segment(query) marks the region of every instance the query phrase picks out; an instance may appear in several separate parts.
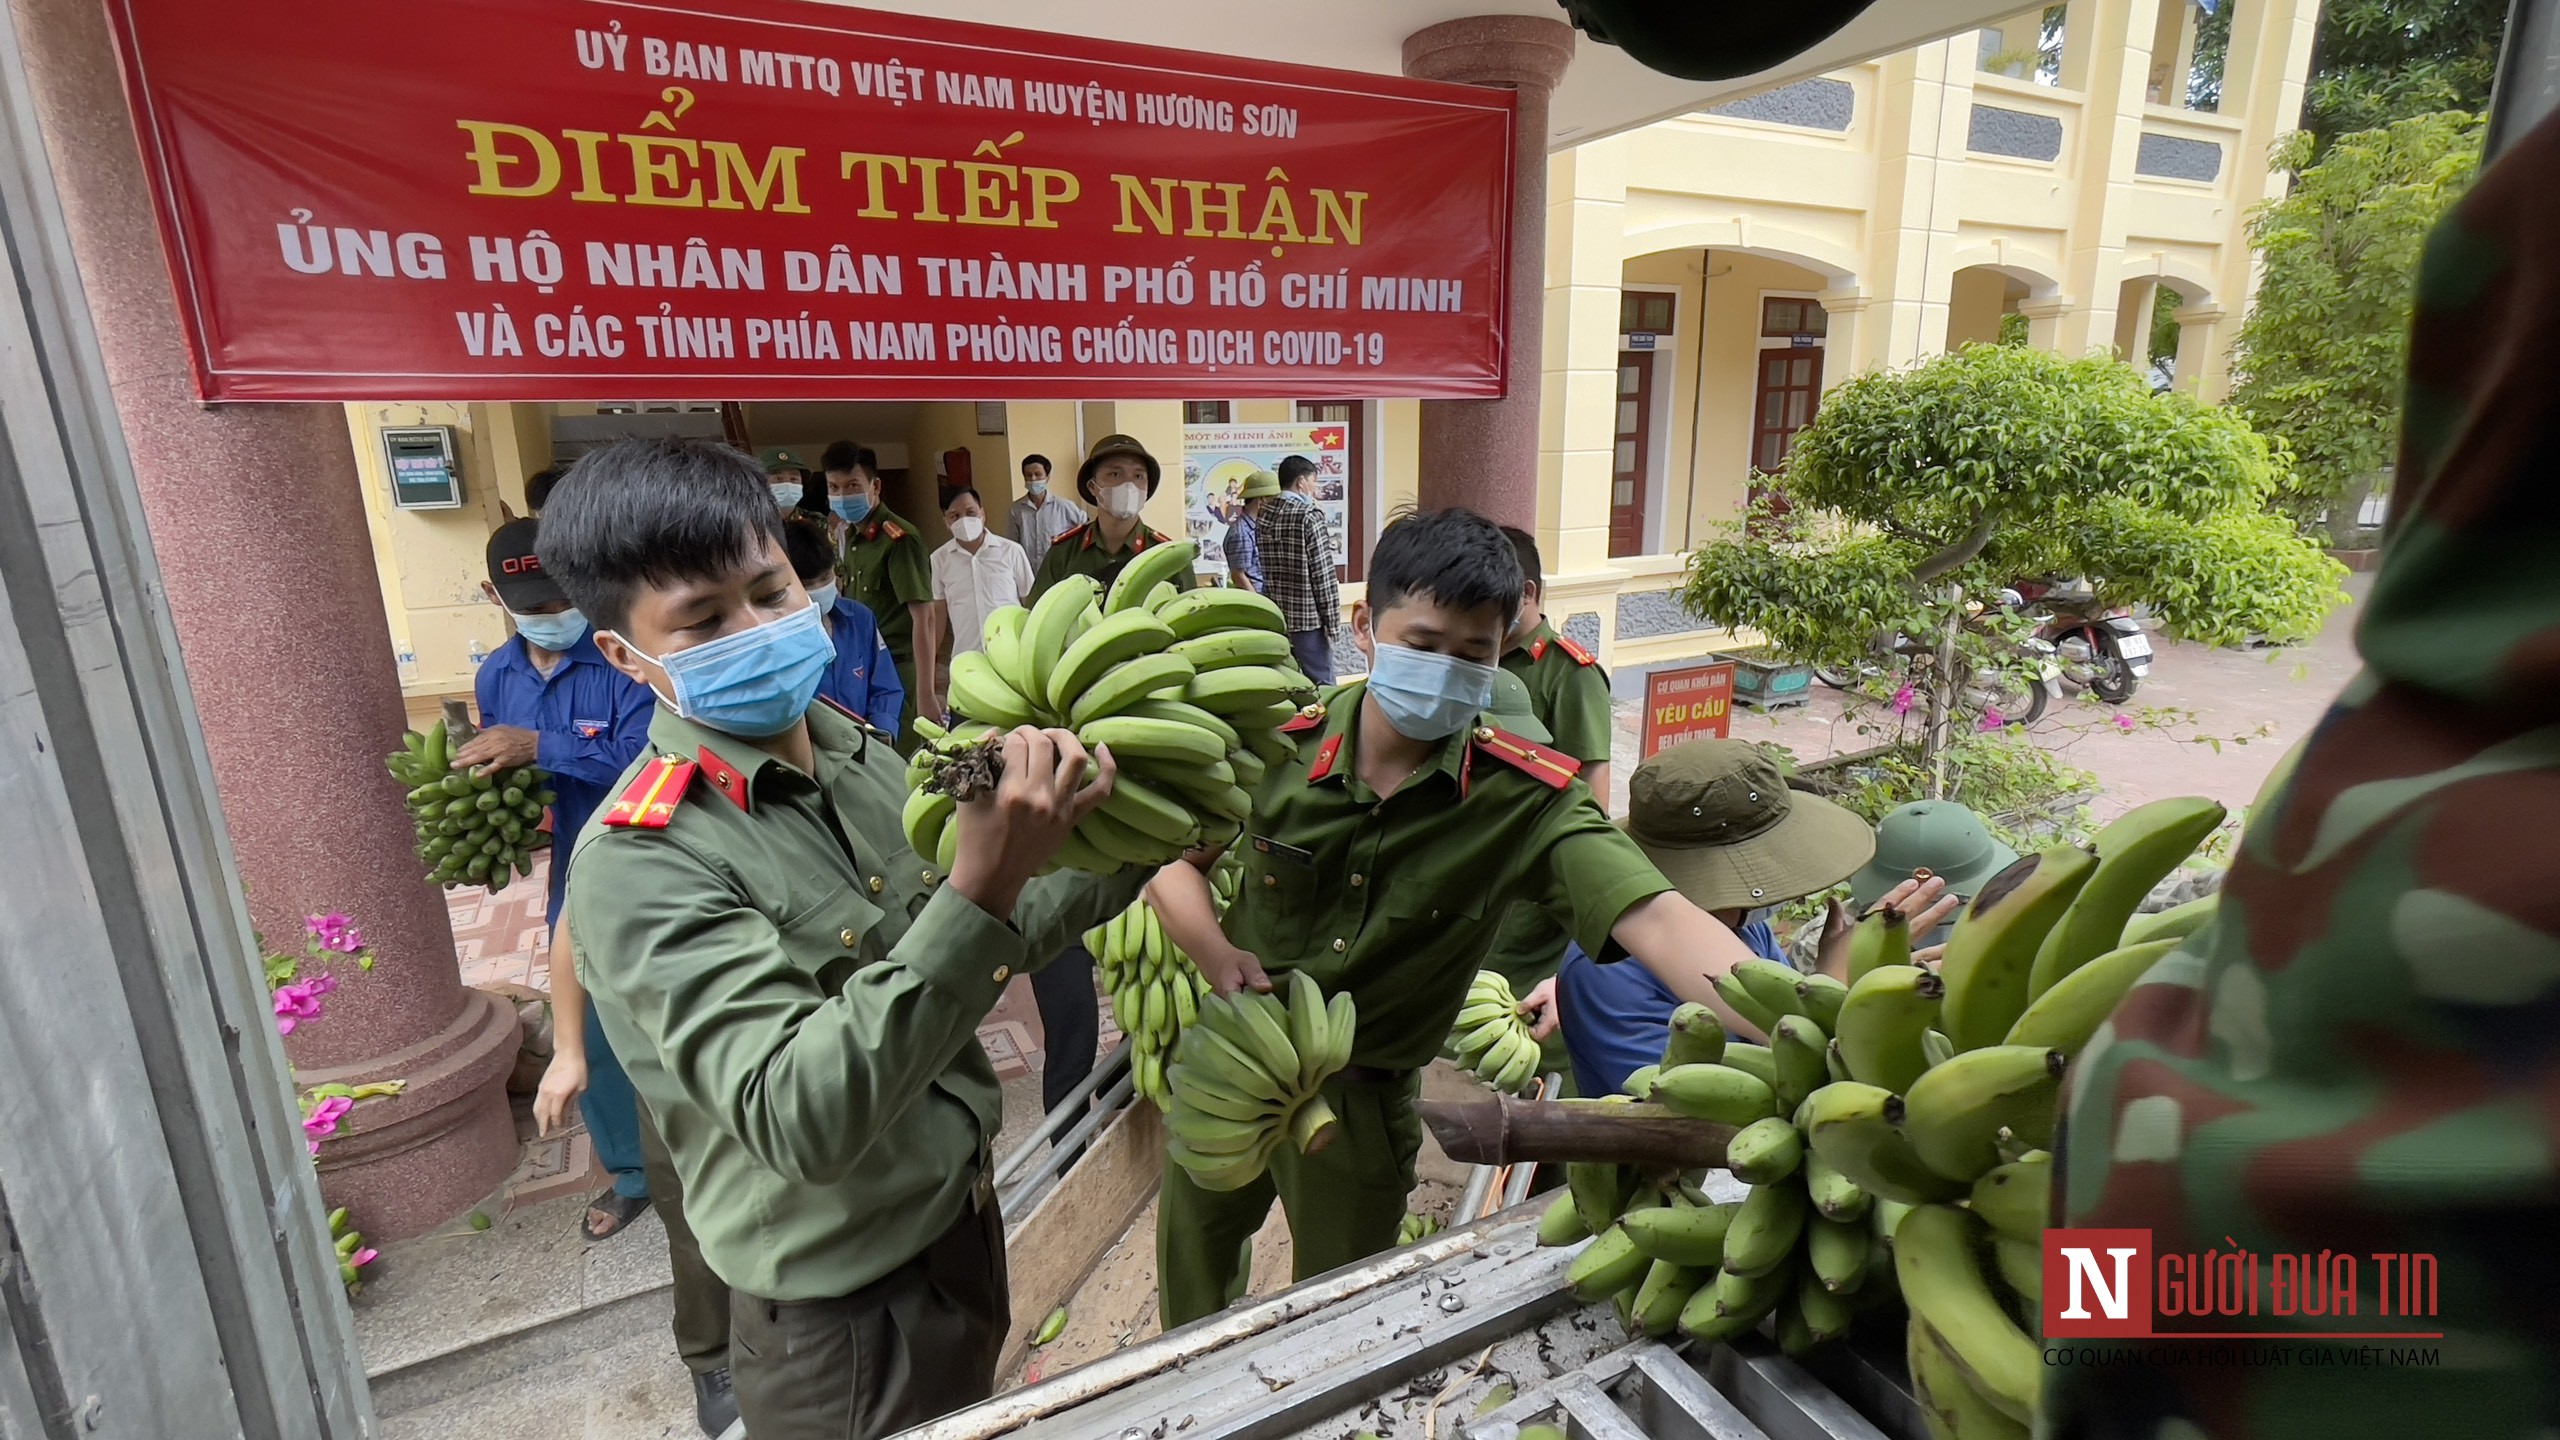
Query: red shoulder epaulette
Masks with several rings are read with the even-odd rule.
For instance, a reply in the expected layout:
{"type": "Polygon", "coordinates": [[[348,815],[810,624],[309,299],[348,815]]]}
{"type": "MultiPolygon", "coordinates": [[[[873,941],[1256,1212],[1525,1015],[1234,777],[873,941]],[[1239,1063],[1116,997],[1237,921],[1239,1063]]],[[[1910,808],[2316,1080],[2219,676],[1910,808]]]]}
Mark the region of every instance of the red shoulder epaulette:
{"type": "Polygon", "coordinates": [[[1052,545],[1060,544],[1084,535],[1091,530],[1091,521],[1072,527],[1066,531],[1062,532],[1052,541],[1052,545]]]}
{"type": "Polygon", "coordinates": [[[1577,777],[1584,762],[1554,749],[1492,727],[1479,727],[1474,733],[1475,748],[1527,774],[1551,788],[1561,789],[1577,777]]]}
{"type": "Polygon", "coordinates": [[[1591,666],[1597,663],[1595,656],[1570,637],[1559,634],[1556,638],[1557,646],[1582,666],[1591,666]]]}
{"type": "Polygon", "coordinates": [[[881,521],[880,526],[881,531],[894,541],[906,538],[907,532],[894,521],[881,521]]]}
{"type": "Polygon", "coordinates": [[[1326,707],[1319,701],[1302,707],[1296,715],[1279,727],[1280,733],[1291,735],[1302,734],[1321,725],[1326,717],[1326,707]]]}
{"type": "Polygon", "coordinates": [[[696,771],[695,763],[664,755],[656,757],[641,769],[625,792],[608,809],[602,822],[610,826],[640,828],[666,828],[696,771]]]}

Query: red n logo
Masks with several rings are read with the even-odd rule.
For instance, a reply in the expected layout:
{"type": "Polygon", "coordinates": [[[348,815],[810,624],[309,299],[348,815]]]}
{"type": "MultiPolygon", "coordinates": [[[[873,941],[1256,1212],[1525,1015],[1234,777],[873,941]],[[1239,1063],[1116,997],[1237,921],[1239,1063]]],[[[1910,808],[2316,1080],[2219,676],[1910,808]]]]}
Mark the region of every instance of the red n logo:
{"type": "Polygon", "coordinates": [[[2044,1231],[2042,1300],[2044,1332],[2047,1337],[2146,1336],[2153,1334],[2153,1300],[2152,1231],[2144,1229],[2056,1228],[2044,1231]]]}

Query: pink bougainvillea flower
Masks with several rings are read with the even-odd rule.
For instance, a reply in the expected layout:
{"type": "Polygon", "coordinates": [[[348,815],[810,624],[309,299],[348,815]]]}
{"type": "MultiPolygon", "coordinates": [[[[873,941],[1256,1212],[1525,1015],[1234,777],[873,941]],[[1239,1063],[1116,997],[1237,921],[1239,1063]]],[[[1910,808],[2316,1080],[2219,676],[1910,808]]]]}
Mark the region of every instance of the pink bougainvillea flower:
{"type": "Polygon", "coordinates": [[[1987,708],[1977,724],[1977,730],[1981,732],[1995,731],[2003,727],[2005,720],[1997,708],[1987,708]]]}
{"type": "Polygon", "coordinates": [[[317,1019],[322,1014],[321,998],[333,992],[337,985],[333,975],[323,974],[309,980],[289,983],[275,988],[272,999],[280,1034],[290,1035],[301,1022],[317,1019]]]}
{"type": "Polygon", "coordinates": [[[302,1123],[305,1132],[316,1148],[317,1141],[333,1136],[337,1132],[339,1120],[352,1108],[353,1101],[344,1097],[332,1097],[320,1101],[302,1123]]]}
{"type": "Polygon", "coordinates": [[[2112,723],[2120,732],[2132,732],[2136,727],[2137,722],[2130,715],[2118,714],[2112,717],[2112,723]]]}
{"type": "Polygon", "coordinates": [[[373,1262],[378,1256],[378,1251],[370,1247],[360,1247],[349,1255],[349,1263],[359,1269],[373,1262]]]}
{"type": "Polygon", "coordinates": [[[334,912],[326,915],[307,916],[306,927],[315,943],[324,949],[340,953],[353,953],[363,948],[364,944],[361,932],[348,915],[334,912]]]}
{"type": "Polygon", "coordinates": [[[1906,715],[1916,704],[1916,693],[1912,686],[1904,685],[1893,696],[1891,706],[1897,716],[1906,715]]]}
{"type": "Polygon", "coordinates": [[[308,992],[316,1003],[318,998],[333,993],[338,984],[333,974],[325,972],[307,983],[308,992]]]}

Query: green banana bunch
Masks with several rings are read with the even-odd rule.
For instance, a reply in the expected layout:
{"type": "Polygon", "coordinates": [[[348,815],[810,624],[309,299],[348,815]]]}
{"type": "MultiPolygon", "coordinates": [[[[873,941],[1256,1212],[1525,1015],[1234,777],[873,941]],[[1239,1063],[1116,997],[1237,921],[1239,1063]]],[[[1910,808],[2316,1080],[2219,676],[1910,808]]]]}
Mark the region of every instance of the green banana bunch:
{"type": "Polygon", "coordinates": [[[1166,1072],[1181,1032],[1195,1021],[1199,1003],[1209,996],[1210,985],[1185,952],[1172,942],[1153,907],[1142,899],[1085,935],[1083,944],[1095,956],[1102,984],[1121,1032],[1130,1039],[1133,1084],[1137,1093],[1163,1108],[1169,1101],[1166,1072]]]}
{"type": "Polygon", "coordinates": [[[2027,997],[2039,997],[2084,964],[2122,944],[2126,925],[2153,888],[2218,828],[2228,813],[2223,805],[2202,796],[2158,800],[2133,809],[2101,829],[2094,838],[2097,865],[2068,908],[2043,939],[2031,967],[2027,997]]]}
{"type": "MultiPolygon", "coordinates": [[[[1198,845],[1231,843],[1251,813],[1251,794],[1269,768],[1294,754],[1294,743],[1277,732],[1314,693],[1292,661],[1279,609],[1257,593],[1219,588],[1178,593],[1171,583],[1192,565],[1196,547],[1181,543],[1148,548],[1132,559],[1106,593],[1090,577],[1068,577],[1028,608],[1008,606],[987,618],[982,648],[952,659],[949,702],[964,724],[922,746],[910,768],[911,789],[972,795],[998,779],[987,735],[1021,725],[1071,729],[1089,750],[1109,749],[1120,770],[1112,796],[1075,830],[1059,866],[1107,873],[1130,865],[1161,866],[1198,845]]],[[[955,847],[949,807],[911,806],[908,843],[947,870],[955,847]]]]}
{"type": "Polygon", "coordinates": [[[1302,1153],[1315,1154],[1332,1141],[1338,1118],[1321,1093],[1324,1082],[1348,1064],[1356,1033],[1356,1012],[1348,991],[1326,999],[1313,978],[1300,971],[1289,976],[1287,999],[1251,990],[1199,1000],[1195,1022],[1181,1033],[1167,1077],[1170,1104],[1166,1108],[1169,1156],[1204,1190],[1234,1190],[1261,1176],[1280,1143],[1295,1143],[1302,1153]]]}
{"type": "Polygon", "coordinates": [[[448,729],[441,720],[428,731],[404,734],[403,749],[386,756],[386,769],[409,790],[406,799],[418,836],[417,854],[433,882],[442,886],[483,885],[493,894],[503,891],[514,878],[530,874],[532,854],[549,841],[539,830],[545,809],[557,800],[544,771],[528,765],[488,775],[451,770],[448,729]]]}
{"type": "Polygon", "coordinates": [[[1408,1212],[1400,1223],[1396,1243],[1400,1246],[1410,1245],[1439,1233],[1445,1228],[1441,1219],[1434,1214],[1408,1212]]]}
{"type": "Polygon", "coordinates": [[[1536,1075],[1543,1050],[1518,1012],[1518,1003],[1506,978],[1496,971],[1481,971],[1472,982],[1449,1038],[1449,1049],[1456,1062],[1499,1091],[1515,1094],[1521,1092],[1536,1075]]]}

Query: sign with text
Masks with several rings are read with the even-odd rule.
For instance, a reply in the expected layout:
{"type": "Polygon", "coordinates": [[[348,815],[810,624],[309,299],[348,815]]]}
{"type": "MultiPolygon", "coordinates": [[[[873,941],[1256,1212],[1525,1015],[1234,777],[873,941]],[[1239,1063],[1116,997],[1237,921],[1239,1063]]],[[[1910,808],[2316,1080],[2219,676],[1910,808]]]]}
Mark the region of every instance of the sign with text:
{"type": "Polygon", "coordinates": [[[1650,758],[1679,743],[1702,738],[1728,738],[1735,669],[1731,662],[1716,662],[1691,667],[1653,671],[1647,675],[1641,735],[1641,758],[1650,758]]]}
{"type": "Polygon", "coordinates": [[[1240,491],[1245,479],[1258,469],[1277,473],[1284,459],[1300,455],[1316,465],[1316,493],[1313,501],[1331,533],[1338,578],[1348,556],[1349,479],[1347,426],[1332,422],[1291,422],[1272,424],[1203,424],[1184,427],[1185,512],[1189,538],[1199,547],[1198,569],[1203,573],[1224,575],[1228,569],[1224,549],[1227,534],[1244,509],[1240,491]]]}
{"type": "Polygon", "coordinates": [[[1514,102],[1510,92],[1220,57],[784,0],[725,0],[715,9],[609,0],[279,0],[247,7],[188,0],[109,0],[200,395],[208,400],[556,399],[671,392],[705,399],[1190,397],[1205,391],[1317,398],[1501,395],[1514,102]]]}

